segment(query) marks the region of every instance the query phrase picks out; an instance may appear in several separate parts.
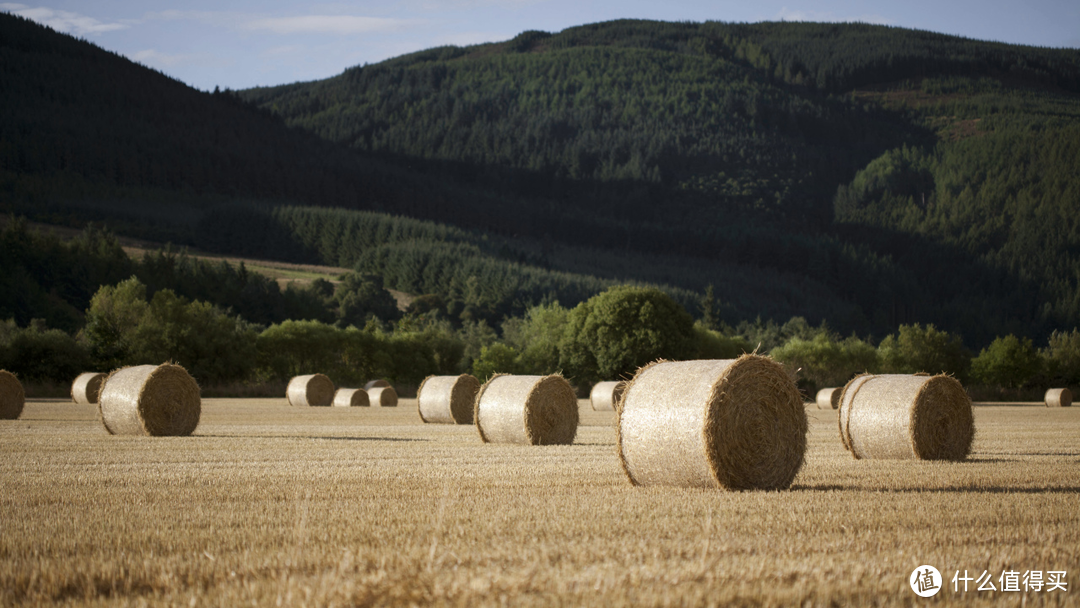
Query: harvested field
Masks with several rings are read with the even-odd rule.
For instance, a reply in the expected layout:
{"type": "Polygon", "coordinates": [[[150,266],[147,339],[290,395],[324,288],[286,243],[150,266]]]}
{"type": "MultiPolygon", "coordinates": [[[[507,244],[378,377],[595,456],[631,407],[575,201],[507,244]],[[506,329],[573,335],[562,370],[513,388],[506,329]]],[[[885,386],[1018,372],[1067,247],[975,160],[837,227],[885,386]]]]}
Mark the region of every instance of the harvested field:
{"type": "Polygon", "coordinates": [[[806,461],[789,491],[754,492],[631,486],[621,469],[615,447],[614,413],[592,411],[587,399],[578,401],[582,423],[572,446],[484,445],[471,426],[422,424],[413,399],[396,408],[292,408],[282,399],[203,399],[201,422],[192,437],[109,436],[101,427],[95,407],[63,400],[29,400],[20,420],[0,421],[4,463],[0,473],[0,605],[52,603],[75,605],[521,605],[921,605],[906,581],[917,565],[932,564],[943,573],[946,588],[931,601],[944,605],[1077,605],[1080,590],[1080,408],[975,407],[977,436],[968,462],[853,460],[839,441],[836,412],[811,409],[806,461]],[[1000,576],[1004,571],[1066,571],[1067,591],[1018,592],[952,591],[954,571],[1000,576]]]}

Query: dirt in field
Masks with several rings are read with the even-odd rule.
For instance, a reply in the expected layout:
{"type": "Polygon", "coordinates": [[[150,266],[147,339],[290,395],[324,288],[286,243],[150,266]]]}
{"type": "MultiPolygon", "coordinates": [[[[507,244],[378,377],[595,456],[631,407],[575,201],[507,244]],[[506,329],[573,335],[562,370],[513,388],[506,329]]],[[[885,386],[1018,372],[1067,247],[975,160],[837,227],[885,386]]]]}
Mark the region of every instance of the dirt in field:
{"type": "Polygon", "coordinates": [[[196,436],[185,438],[115,437],[104,432],[94,407],[55,401],[31,401],[18,421],[0,421],[0,605],[63,603],[67,605],[548,605],[625,606],[772,605],[922,605],[907,583],[916,566],[933,565],[945,576],[945,587],[931,602],[948,605],[1076,605],[1080,559],[1080,408],[978,407],[975,450],[967,463],[853,460],[840,446],[835,412],[811,409],[807,461],[791,489],[778,492],[727,492],[718,490],[630,486],[618,462],[613,413],[591,411],[582,399],[582,423],[574,445],[541,447],[483,444],[473,426],[421,425],[412,399],[395,408],[290,408],[283,399],[206,399],[196,436]],[[1067,590],[1001,591],[953,590],[953,573],[999,576],[1065,570],[1067,590]]]}

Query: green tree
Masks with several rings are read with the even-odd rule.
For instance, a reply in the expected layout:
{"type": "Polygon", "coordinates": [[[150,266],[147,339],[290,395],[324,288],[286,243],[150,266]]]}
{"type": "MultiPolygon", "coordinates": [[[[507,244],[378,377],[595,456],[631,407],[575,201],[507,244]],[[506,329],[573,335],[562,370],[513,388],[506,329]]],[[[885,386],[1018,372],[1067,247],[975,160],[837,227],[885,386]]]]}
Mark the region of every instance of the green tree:
{"type": "Polygon", "coordinates": [[[512,318],[505,321],[502,326],[504,341],[520,353],[520,365],[523,373],[542,374],[550,374],[559,371],[560,354],[559,344],[564,334],[570,311],[555,302],[530,307],[522,318],[512,318]]]}
{"type": "Polygon", "coordinates": [[[90,346],[91,354],[103,369],[114,369],[128,362],[133,349],[133,334],[146,312],[148,306],[146,300],[146,287],[134,276],[113,286],[102,286],[91,298],[90,306],[86,313],[86,325],[83,333],[90,346]]]}
{"type": "Polygon", "coordinates": [[[514,348],[499,342],[481,348],[480,356],[473,363],[472,374],[482,382],[485,382],[497,373],[515,374],[520,373],[519,354],[514,348]]]}
{"type": "Polygon", "coordinates": [[[1047,371],[1051,380],[1059,383],[1073,385],[1080,384],[1080,330],[1075,328],[1071,331],[1054,331],[1049,338],[1049,343],[1044,355],[1047,365],[1047,371]]]}
{"type": "Polygon", "coordinates": [[[338,307],[337,313],[340,324],[363,327],[369,319],[374,318],[384,321],[393,321],[400,317],[395,298],[383,287],[383,280],[381,276],[372,274],[348,273],[333,295],[338,307]]]}
{"type": "Polygon", "coordinates": [[[878,345],[878,354],[880,359],[882,372],[907,374],[916,373],[949,373],[962,381],[966,379],[971,365],[971,354],[964,346],[960,337],[938,329],[931,323],[924,327],[918,324],[900,326],[897,333],[886,336],[878,345]]]}
{"type": "Polygon", "coordinates": [[[1029,337],[1021,339],[1011,334],[1004,337],[998,337],[971,362],[971,372],[974,380],[984,385],[1015,389],[1024,386],[1043,369],[1043,360],[1029,337]]]}
{"type": "Polygon", "coordinates": [[[560,342],[560,364],[567,375],[577,383],[586,384],[606,379],[628,376],[640,367],[659,358],[678,359],[692,356],[694,341],[693,319],[682,307],[661,290],[649,287],[619,286],[609,289],[580,304],[569,313],[565,331],[560,342]]]}

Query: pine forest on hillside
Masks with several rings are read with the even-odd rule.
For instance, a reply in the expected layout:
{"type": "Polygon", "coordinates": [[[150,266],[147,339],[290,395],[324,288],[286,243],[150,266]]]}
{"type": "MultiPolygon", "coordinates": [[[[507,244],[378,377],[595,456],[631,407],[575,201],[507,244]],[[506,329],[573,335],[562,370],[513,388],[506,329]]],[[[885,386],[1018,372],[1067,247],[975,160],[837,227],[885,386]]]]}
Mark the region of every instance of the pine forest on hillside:
{"type": "MultiPolygon", "coordinates": [[[[876,344],[902,327],[934,325],[977,351],[1010,334],[1047,346],[1047,337],[1080,327],[1080,52],[982,42],[926,32],[862,24],[606,22],[551,33],[530,31],[498,44],[436,48],[346,70],[336,78],[249,90],[204,93],[90,44],[4,13],[0,17],[0,212],[75,228],[96,221],[115,233],[214,252],[354,268],[358,278],[349,293],[378,293],[384,286],[417,296],[416,314],[439,314],[458,329],[482,322],[502,340],[505,322],[555,302],[570,309],[617,284],[655,285],[711,328],[774,327],[795,318],[876,344]]],[[[165,288],[224,308],[264,327],[293,318],[363,326],[366,313],[348,313],[356,298],[316,292],[268,295],[261,310],[250,299],[271,288],[234,270],[194,270],[199,280],[160,279],[162,267],[119,261],[71,280],[58,268],[81,247],[115,251],[92,231],[75,250],[7,251],[2,317],[79,332],[95,291],[135,275],[153,294],[165,288]],[[212,289],[213,279],[236,287],[212,289]]],[[[4,237],[13,243],[31,242],[17,229],[4,237]]]]}

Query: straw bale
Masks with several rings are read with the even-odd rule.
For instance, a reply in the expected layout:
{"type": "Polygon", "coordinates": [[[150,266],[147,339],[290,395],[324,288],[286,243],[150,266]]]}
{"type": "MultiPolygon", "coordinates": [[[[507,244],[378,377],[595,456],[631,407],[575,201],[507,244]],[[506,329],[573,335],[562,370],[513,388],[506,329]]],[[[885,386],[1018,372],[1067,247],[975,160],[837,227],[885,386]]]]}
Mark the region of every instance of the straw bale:
{"type": "Polygon", "coordinates": [[[77,404],[97,404],[100,391],[107,374],[95,372],[87,372],[79,375],[72,384],[71,391],[72,400],[77,404]]]}
{"type": "Polygon", "coordinates": [[[370,406],[369,395],[364,389],[352,388],[338,388],[334,395],[332,406],[337,407],[352,407],[359,406],[363,407],[370,406]]]}
{"type": "Polygon", "coordinates": [[[575,437],[579,420],[576,394],[567,380],[559,374],[544,376],[495,375],[480,390],[476,397],[473,417],[482,440],[486,443],[506,443],[542,445],[571,444],[575,437]]]}
{"type": "Polygon", "coordinates": [[[18,419],[24,409],[25,399],[25,395],[23,387],[15,375],[5,370],[0,370],[0,419],[18,419]]]}
{"type": "Polygon", "coordinates": [[[117,369],[106,378],[99,395],[99,411],[102,422],[108,432],[115,435],[180,436],[190,435],[198,425],[201,413],[201,399],[199,386],[182,366],[167,363],[159,366],[145,365],[117,369]]]}
{"type": "Polygon", "coordinates": [[[387,387],[391,387],[391,384],[387,381],[383,379],[378,379],[376,380],[371,380],[365,384],[364,388],[369,391],[374,388],[387,387]]]}
{"type": "Polygon", "coordinates": [[[590,401],[592,409],[596,411],[615,411],[617,402],[624,392],[627,384],[627,381],[605,381],[595,384],[590,393],[590,401]]]}
{"type": "Polygon", "coordinates": [[[840,397],[842,392],[842,388],[823,388],[818,391],[816,395],[816,405],[818,409],[832,409],[834,410],[839,408],[840,397]]]}
{"type": "Polygon", "coordinates": [[[736,360],[659,361],[638,370],[619,403],[618,447],[622,466],[632,484],[730,489],[783,489],[789,487],[802,465],[806,449],[807,416],[800,393],[791,377],[779,363],[761,355],[744,355],[736,360]]]}
{"type": "Polygon", "coordinates": [[[398,404],[398,396],[394,388],[388,386],[386,387],[376,387],[367,390],[371,405],[377,405],[381,407],[396,407],[398,404]]]}
{"type": "Polygon", "coordinates": [[[874,375],[866,374],[852,380],[843,388],[838,421],[843,444],[856,459],[913,459],[963,461],[969,455],[975,432],[973,411],[969,396],[957,380],[947,375],[874,375]]]}
{"type": "Polygon", "coordinates": [[[480,383],[474,376],[467,374],[456,376],[428,376],[420,385],[417,395],[418,412],[422,420],[427,423],[462,424],[471,424],[473,420],[473,407],[476,396],[480,389],[480,383]]]}
{"type": "Polygon", "coordinates": [[[1047,407],[1070,407],[1072,403],[1072,397],[1070,389],[1066,388],[1059,388],[1055,389],[1048,389],[1045,394],[1044,401],[1047,407]]]}
{"type": "Polygon", "coordinates": [[[286,396],[291,406],[330,406],[334,398],[335,388],[333,382],[326,376],[322,374],[313,374],[293,377],[288,384],[286,396]]]}

